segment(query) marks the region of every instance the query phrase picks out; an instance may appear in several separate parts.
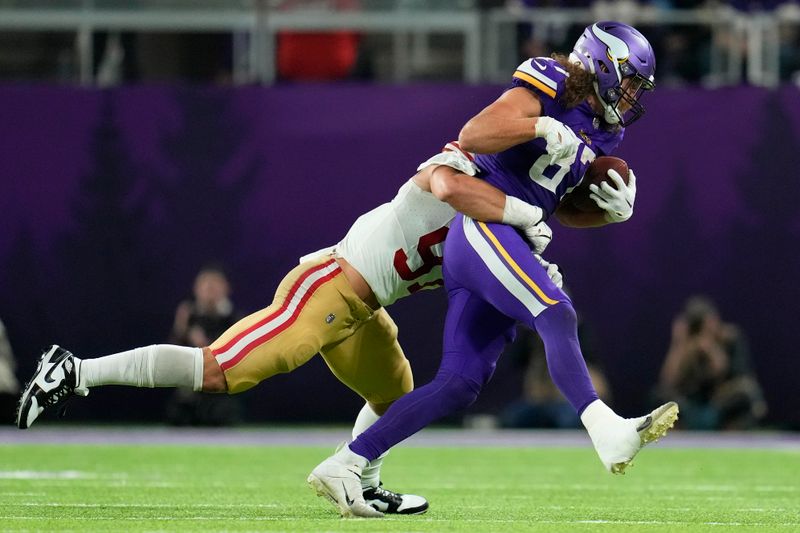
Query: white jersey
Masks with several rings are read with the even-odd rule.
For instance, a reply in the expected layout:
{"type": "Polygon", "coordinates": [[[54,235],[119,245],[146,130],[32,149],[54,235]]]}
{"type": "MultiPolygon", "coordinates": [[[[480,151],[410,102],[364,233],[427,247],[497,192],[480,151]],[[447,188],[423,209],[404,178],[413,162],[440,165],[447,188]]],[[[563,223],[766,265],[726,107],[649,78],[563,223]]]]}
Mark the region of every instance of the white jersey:
{"type": "Polygon", "coordinates": [[[443,245],[449,226],[455,215],[455,210],[447,204],[437,199],[432,193],[424,191],[411,180],[402,186],[391,202],[381,205],[358,218],[343,239],[336,247],[336,253],[350,263],[366,280],[381,305],[386,306],[401,298],[420,290],[436,288],[443,285],[441,268],[443,245]]]}

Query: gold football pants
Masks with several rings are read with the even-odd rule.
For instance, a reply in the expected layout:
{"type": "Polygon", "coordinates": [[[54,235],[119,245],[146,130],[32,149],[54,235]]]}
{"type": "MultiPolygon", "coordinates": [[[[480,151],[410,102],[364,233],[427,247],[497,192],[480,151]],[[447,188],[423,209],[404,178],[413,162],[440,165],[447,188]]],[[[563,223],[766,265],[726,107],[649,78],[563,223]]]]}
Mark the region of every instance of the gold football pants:
{"type": "Polygon", "coordinates": [[[379,404],[391,402],[413,389],[413,380],[410,365],[397,340],[397,327],[384,309],[374,312],[355,294],[336,261],[329,256],[305,262],[292,270],[281,282],[271,305],[240,320],[209,346],[225,374],[229,393],[239,393],[276,374],[289,372],[303,364],[319,352],[337,378],[369,402],[379,404]]]}

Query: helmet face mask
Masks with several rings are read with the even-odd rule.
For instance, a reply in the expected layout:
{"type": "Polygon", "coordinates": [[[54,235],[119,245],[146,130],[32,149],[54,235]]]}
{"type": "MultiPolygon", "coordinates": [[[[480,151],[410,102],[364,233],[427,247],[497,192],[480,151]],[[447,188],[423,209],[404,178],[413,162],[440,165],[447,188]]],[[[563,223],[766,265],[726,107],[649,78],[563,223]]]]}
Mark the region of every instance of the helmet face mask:
{"type": "Polygon", "coordinates": [[[614,102],[609,106],[616,116],[616,123],[626,127],[645,114],[645,109],[640,100],[645,91],[651,90],[655,87],[653,83],[636,74],[632,77],[623,78],[621,85],[619,90],[612,89],[608,92],[611,93],[604,103],[609,102],[614,102]]]}
{"type": "Polygon", "coordinates": [[[598,22],[588,27],[577,41],[570,57],[574,61],[580,62],[587,71],[595,75],[595,91],[604,111],[604,118],[608,123],[628,126],[644,114],[645,108],[639,101],[644,91],[648,91],[654,89],[655,58],[652,48],[644,36],[633,27],[617,22],[598,22]]]}

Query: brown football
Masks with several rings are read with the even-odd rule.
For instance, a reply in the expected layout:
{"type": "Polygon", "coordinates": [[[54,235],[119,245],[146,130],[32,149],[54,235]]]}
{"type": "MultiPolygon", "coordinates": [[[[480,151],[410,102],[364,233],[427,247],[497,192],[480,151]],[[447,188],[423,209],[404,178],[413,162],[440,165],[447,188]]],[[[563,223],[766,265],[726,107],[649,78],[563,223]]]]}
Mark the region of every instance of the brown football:
{"type": "Polygon", "coordinates": [[[628,166],[626,161],[617,157],[609,156],[599,156],[588,167],[583,179],[578,186],[563,199],[563,202],[569,202],[577,209],[582,212],[592,213],[603,211],[597,205],[589,196],[591,192],[589,188],[589,184],[595,184],[599,186],[604,182],[608,182],[610,186],[616,188],[615,184],[611,178],[607,175],[608,170],[613,169],[619,173],[626,185],[628,181],[628,166]]]}

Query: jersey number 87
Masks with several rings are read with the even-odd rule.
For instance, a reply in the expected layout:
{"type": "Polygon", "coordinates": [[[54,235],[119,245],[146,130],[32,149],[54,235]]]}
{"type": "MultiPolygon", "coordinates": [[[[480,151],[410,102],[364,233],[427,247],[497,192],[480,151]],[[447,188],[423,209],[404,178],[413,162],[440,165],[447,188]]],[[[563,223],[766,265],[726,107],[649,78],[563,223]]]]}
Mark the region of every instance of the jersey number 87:
{"type": "MultiPolygon", "coordinates": [[[[540,156],[529,169],[529,175],[532,180],[539,185],[555,194],[557,189],[578,158],[580,158],[581,167],[584,167],[590,163],[596,158],[596,154],[587,145],[582,143],[576,153],[568,157],[558,160],[554,163],[550,164],[550,154],[545,153],[540,156]]],[[[570,191],[564,191],[565,194],[570,191]]]]}

